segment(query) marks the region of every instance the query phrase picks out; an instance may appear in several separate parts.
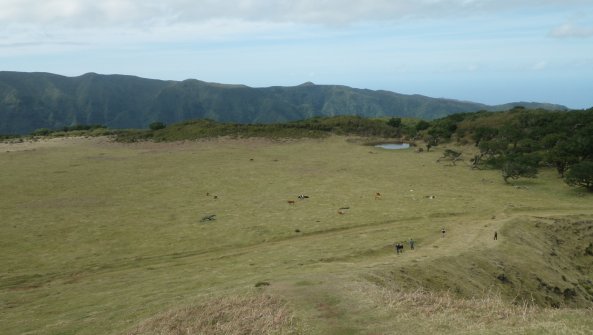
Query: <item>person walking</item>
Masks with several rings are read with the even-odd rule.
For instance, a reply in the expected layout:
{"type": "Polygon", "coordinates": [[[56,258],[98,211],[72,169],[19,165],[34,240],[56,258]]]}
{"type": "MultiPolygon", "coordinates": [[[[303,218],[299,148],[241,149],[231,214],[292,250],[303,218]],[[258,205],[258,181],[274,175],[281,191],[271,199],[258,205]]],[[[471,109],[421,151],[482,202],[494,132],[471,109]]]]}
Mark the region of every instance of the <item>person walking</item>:
{"type": "Polygon", "coordinates": [[[395,245],[394,245],[396,253],[397,254],[403,253],[403,244],[399,242],[395,242],[395,245]]]}
{"type": "Polygon", "coordinates": [[[494,234],[494,240],[497,240],[497,231],[495,231],[494,234]]]}
{"type": "Polygon", "coordinates": [[[442,236],[443,239],[445,236],[446,231],[444,227],[443,226],[441,230],[442,236]]]}
{"type": "Polygon", "coordinates": [[[409,240],[410,250],[414,250],[414,245],[415,243],[413,239],[411,237],[409,240]]]}

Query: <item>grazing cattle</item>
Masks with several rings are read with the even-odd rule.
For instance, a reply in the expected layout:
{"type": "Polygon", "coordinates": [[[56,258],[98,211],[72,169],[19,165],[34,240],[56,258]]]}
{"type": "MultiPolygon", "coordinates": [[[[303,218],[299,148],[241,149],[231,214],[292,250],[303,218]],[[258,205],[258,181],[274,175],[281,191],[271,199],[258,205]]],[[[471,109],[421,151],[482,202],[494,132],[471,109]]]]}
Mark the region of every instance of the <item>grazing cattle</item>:
{"type": "Polygon", "coordinates": [[[340,215],[344,215],[346,213],[344,211],[340,210],[339,210],[336,212],[340,215]]]}
{"type": "Polygon", "coordinates": [[[375,196],[375,200],[380,200],[382,197],[381,193],[377,192],[376,192],[375,196]]]}
{"type": "Polygon", "coordinates": [[[300,195],[299,194],[298,199],[303,200],[303,199],[307,199],[310,197],[306,195],[300,195]]]}
{"type": "Polygon", "coordinates": [[[289,200],[286,202],[290,205],[294,205],[295,203],[295,201],[293,200],[289,200]]]}
{"type": "Polygon", "coordinates": [[[397,242],[396,244],[395,242],[394,248],[395,246],[395,250],[397,254],[403,253],[404,247],[403,243],[401,243],[397,242]]]}
{"type": "Polygon", "coordinates": [[[214,195],[213,197],[214,199],[218,199],[218,196],[214,195]]]}

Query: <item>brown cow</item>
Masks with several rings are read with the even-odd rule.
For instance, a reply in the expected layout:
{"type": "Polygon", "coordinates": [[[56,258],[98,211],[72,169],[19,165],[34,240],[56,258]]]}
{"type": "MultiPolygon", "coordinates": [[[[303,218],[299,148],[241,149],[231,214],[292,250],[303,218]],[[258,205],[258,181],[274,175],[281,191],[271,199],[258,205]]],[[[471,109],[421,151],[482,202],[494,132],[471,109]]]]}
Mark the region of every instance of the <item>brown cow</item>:
{"type": "Polygon", "coordinates": [[[377,192],[376,192],[375,196],[375,200],[380,200],[382,197],[381,193],[377,192]]]}
{"type": "Polygon", "coordinates": [[[295,201],[293,200],[289,200],[286,202],[290,205],[294,205],[295,203],[295,201]]]}

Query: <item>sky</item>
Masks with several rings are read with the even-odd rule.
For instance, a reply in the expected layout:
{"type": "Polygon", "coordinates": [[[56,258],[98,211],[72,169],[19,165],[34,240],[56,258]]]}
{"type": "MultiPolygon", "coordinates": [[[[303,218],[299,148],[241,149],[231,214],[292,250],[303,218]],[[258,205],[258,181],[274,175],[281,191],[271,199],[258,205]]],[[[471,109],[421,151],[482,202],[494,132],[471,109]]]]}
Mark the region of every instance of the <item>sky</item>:
{"type": "Polygon", "coordinates": [[[252,87],[293,86],[309,81],[319,84],[336,84],[354,87],[496,104],[518,101],[532,101],[556,103],[577,109],[593,107],[593,0],[246,0],[226,1],[202,0],[0,0],[0,71],[48,72],[69,76],[77,76],[88,72],[133,75],[148,78],[171,80],[197,79],[210,82],[247,85],[252,87]]]}

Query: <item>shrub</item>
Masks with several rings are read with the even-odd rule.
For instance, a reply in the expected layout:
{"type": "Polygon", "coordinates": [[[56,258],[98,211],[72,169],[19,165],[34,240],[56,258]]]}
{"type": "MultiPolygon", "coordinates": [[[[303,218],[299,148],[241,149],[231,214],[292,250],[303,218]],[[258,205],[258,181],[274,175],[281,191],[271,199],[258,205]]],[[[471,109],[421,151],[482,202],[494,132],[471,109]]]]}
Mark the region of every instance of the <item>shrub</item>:
{"type": "Polygon", "coordinates": [[[167,126],[164,123],[160,122],[154,122],[149,125],[149,128],[154,131],[161,129],[163,129],[167,126]]]}
{"type": "Polygon", "coordinates": [[[52,130],[51,130],[47,128],[39,128],[41,129],[37,129],[31,133],[31,135],[36,136],[47,136],[52,133],[52,130]]]}

